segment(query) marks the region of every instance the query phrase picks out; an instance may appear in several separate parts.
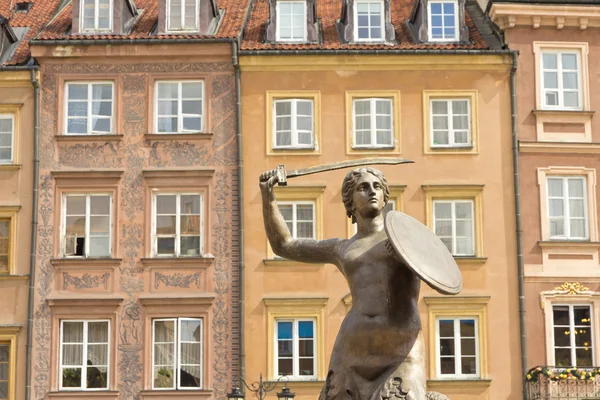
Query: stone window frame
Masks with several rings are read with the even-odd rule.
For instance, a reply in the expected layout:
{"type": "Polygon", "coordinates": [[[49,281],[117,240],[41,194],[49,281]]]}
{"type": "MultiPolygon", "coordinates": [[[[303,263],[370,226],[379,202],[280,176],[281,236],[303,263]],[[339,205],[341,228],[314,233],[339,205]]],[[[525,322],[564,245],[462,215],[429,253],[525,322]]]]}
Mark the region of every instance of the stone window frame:
{"type": "Polygon", "coordinates": [[[397,90],[380,90],[376,91],[366,90],[351,90],[345,92],[346,139],[346,155],[398,155],[402,153],[401,118],[401,92],[397,90]],[[354,108],[353,104],[355,99],[367,99],[370,98],[383,98],[392,100],[392,133],[393,145],[388,147],[354,147],[354,108]]]}
{"type": "Polygon", "coordinates": [[[439,296],[432,296],[430,297],[424,297],[424,301],[427,306],[428,317],[429,369],[429,377],[428,386],[433,387],[446,387],[443,385],[452,385],[452,382],[468,382],[472,383],[477,382],[487,387],[492,382],[488,378],[489,374],[487,318],[487,311],[490,296],[458,296],[450,298],[439,296]],[[478,328],[479,340],[478,344],[479,364],[479,376],[471,378],[459,377],[460,378],[438,376],[438,365],[436,343],[437,323],[438,317],[467,318],[476,318],[478,321],[478,328]]]}
{"type": "Polygon", "coordinates": [[[23,105],[22,103],[8,103],[6,104],[0,104],[0,116],[4,116],[8,115],[12,116],[13,123],[12,144],[12,160],[9,162],[0,162],[0,169],[4,168],[10,168],[19,165],[20,159],[20,121],[21,117],[20,113],[23,105]]]}
{"type": "MultiPolygon", "coordinates": [[[[395,206],[394,210],[402,212],[404,208],[403,205],[403,201],[404,193],[406,189],[407,185],[394,184],[390,184],[388,181],[389,192],[390,192],[388,201],[395,201],[395,206]]],[[[345,214],[345,207],[344,210],[344,215],[346,219],[347,223],[347,238],[350,238],[356,234],[356,225],[352,223],[352,219],[347,217],[345,214]]]]}
{"type": "Polygon", "coordinates": [[[423,137],[424,139],[423,146],[425,154],[431,154],[442,155],[447,154],[454,155],[459,154],[472,155],[479,154],[479,95],[477,90],[423,90],[423,137]],[[464,99],[468,99],[470,104],[470,134],[471,146],[437,147],[431,145],[432,137],[432,125],[431,102],[438,99],[447,100],[464,99]]]}
{"type": "Polygon", "coordinates": [[[89,140],[93,139],[102,140],[118,140],[122,136],[119,134],[121,119],[121,99],[122,76],[115,74],[67,74],[58,76],[57,89],[57,114],[62,117],[56,119],[56,133],[55,138],[62,140],[89,140]],[[88,133],[82,134],[66,134],[67,124],[66,122],[68,109],[67,100],[67,83],[90,83],[92,82],[111,82],[113,85],[113,99],[112,132],[108,134],[92,134],[88,133]]]}
{"type": "Polygon", "coordinates": [[[118,384],[117,375],[119,357],[118,350],[117,330],[119,326],[118,317],[119,308],[124,299],[120,297],[107,296],[100,298],[88,298],[71,295],[67,296],[48,297],[47,303],[50,308],[51,319],[50,364],[56,368],[50,368],[50,398],[60,398],[67,393],[80,393],[83,397],[95,392],[109,393],[109,397],[117,399],[118,395],[117,388],[118,384]],[[60,368],[60,328],[62,320],[109,320],[109,367],[108,388],[100,390],[60,390],[59,376],[60,368]]]}
{"type": "MultiPolygon", "coordinates": [[[[267,368],[267,379],[276,381],[278,378],[275,374],[275,323],[277,319],[288,319],[301,318],[312,319],[316,321],[315,330],[317,355],[315,356],[316,366],[316,376],[302,381],[324,381],[326,377],[327,373],[325,362],[326,323],[325,310],[329,298],[315,297],[313,298],[263,298],[267,320],[267,355],[268,359],[267,368]]],[[[298,377],[294,377],[289,381],[299,381],[298,377]]]]}
{"type": "Polygon", "coordinates": [[[545,341],[546,365],[555,365],[553,333],[553,320],[552,305],[590,305],[592,309],[593,350],[595,361],[600,357],[600,292],[592,291],[577,282],[565,282],[552,290],[540,292],[540,306],[543,313],[545,332],[545,341]]]}
{"type": "Polygon", "coordinates": [[[213,126],[212,115],[212,93],[213,93],[211,73],[191,73],[153,73],[148,75],[148,95],[145,99],[148,118],[146,128],[148,133],[145,135],[154,140],[178,140],[183,139],[194,140],[211,139],[213,126]],[[202,131],[190,133],[158,133],[156,127],[157,115],[156,110],[157,92],[156,88],[159,81],[203,81],[203,112],[202,131]]]}
{"type": "Polygon", "coordinates": [[[0,219],[5,219],[9,220],[9,227],[8,262],[8,267],[7,271],[0,272],[1,275],[16,275],[16,260],[15,260],[17,252],[16,253],[17,231],[18,226],[17,221],[18,217],[18,213],[21,207],[19,206],[0,206],[0,219]]]}
{"type": "Polygon", "coordinates": [[[152,229],[147,229],[144,235],[144,251],[146,263],[154,263],[150,260],[164,260],[163,263],[168,263],[172,260],[179,260],[184,263],[186,259],[191,260],[207,259],[212,247],[212,236],[210,230],[212,223],[212,190],[211,182],[216,170],[209,168],[198,168],[196,169],[147,169],[142,171],[145,187],[144,204],[146,204],[145,211],[145,226],[151,227],[153,223],[153,198],[155,194],[166,193],[200,193],[203,199],[202,211],[204,223],[203,231],[201,236],[203,255],[178,257],[172,256],[155,256],[153,252],[153,242],[152,229]]]}
{"type": "MultiPolygon", "coordinates": [[[[570,166],[552,166],[548,167],[538,168],[537,173],[539,192],[540,215],[541,241],[544,242],[555,241],[550,238],[550,234],[548,216],[547,183],[548,177],[558,176],[563,177],[585,177],[586,181],[587,208],[588,238],[585,242],[596,242],[599,240],[598,231],[598,227],[596,193],[596,172],[595,168],[591,168],[570,166]]],[[[581,242],[581,240],[558,239],[559,242],[566,242],[565,246],[569,246],[567,242],[581,242]]]]}
{"type": "Polygon", "coordinates": [[[535,108],[532,112],[536,119],[536,129],[537,141],[544,142],[579,142],[592,143],[592,131],[591,120],[594,113],[591,109],[589,74],[589,43],[583,42],[533,41],[533,48],[535,67],[535,108]],[[544,51],[562,51],[578,52],[580,63],[581,107],[577,109],[566,109],[555,107],[548,108],[544,106],[543,93],[541,59],[544,51]],[[561,132],[546,131],[546,124],[550,125],[555,124],[566,126],[561,132]],[[567,127],[580,124],[584,129],[580,130],[567,127]]]}
{"type": "Polygon", "coordinates": [[[16,387],[17,377],[16,373],[17,367],[17,346],[18,336],[20,332],[20,326],[0,326],[0,343],[8,344],[9,346],[8,378],[8,393],[7,400],[16,400],[16,387]]]}
{"type": "MultiPolygon", "coordinates": [[[[275,196],[278,202],[291,202],[298,201],[313,202],[315,206],[314,214],[315,218],[314,222],[315,240],[323,240],[323,197],[326,186],[319,186],[313,185],[309,186],[299,185],[298,186],[274,187],[275,196]]],[[[299,264],[298,262],[278,257],[273,251],[265,234],[266,248],[266,255],[265,264],[290,265],[295,265],[299,264]]]]}
{"type": "Polygon", "coordinates": [[[292,91],[279,91],[275,90],[266,92],[266,110],[265,114],[266,128],[266,156],[279,155],[283,156],[292,155],[317,155],[321,154],[321,91],[302,90],[292,91]],[[279,148],[274,148],[275,122],[274,102],[278,100],[285,100],[287,99],[293,99],[312,100],[313,104],[313,147],[299,147],[295,148],[291,147],[279,148]]]}
{"type": "Polygon", "coordinates": [[[60,210],[60,212],[56,212],[54,216],[56,226],[61,228],[54,231],[54,248],[53,255],[55,259],[66,260],[78,264],[93,259],[109,261],[118,259],[119,249],[119,233],[118,224],[120,211],[119,207],[120,201],[120,189],[119,185],[123,171],[98,170],[94,171],[76,170],[70,171],[50,171],[55,180],[55,210],[60,210]],[[63,197],[68,194],[84,194],[82,193],[99,194],[110,194],[112,198],[112,211],[111,219],[112,227],[111,232],[110,255],[107,257],[93,258],[85,257],[64,257],[63,252],[63,227],[63,197]]]}
{"type": "Polygon", "coordinates": [[[211,398],[212,394],[211,390],[212,384],[211,368],[205,367],[211,365],[212,353],[212,346],[210,338],[210,328],[213,324],[212,317],[212,307],[215,300],[215,293],[175,293],[171,292],[163,294],[151,294],[140,296],[139,300],[144,310],[144,325],[151,328],[153,319],[170,318],[197,318],[202,319],[203,327],[202,337],[203,349],[202,359],[204,367],[202,371],[202,388],[190,390],[169,390],[153,389],[152,344],[152,329],[144,329],[144,341],[147,345],[143,346],[143,359],[148,361],[143,363],[143,388],[140,394],[141,399],[154,398],[161,396],[193,395],[202,398],[211,398]]]}
{"type": "Polygon", "coordinates": [[[473,215],[475,232],[474,234],[475,242],[474,248],[475,252],[474,256],[453,256],[459,265],[467,263],[471,264],[473,263],[480,264],[485,263],[487,259],[484,254],[483,207],[483,195],[484,185],[480,185],[474,184],[470,185],[452,184],[421,185],[425,193],[426,199],[425,203],[426,219],[426,224],[433,232],[433,200],[473,200],[474,211],[473,215]]]}

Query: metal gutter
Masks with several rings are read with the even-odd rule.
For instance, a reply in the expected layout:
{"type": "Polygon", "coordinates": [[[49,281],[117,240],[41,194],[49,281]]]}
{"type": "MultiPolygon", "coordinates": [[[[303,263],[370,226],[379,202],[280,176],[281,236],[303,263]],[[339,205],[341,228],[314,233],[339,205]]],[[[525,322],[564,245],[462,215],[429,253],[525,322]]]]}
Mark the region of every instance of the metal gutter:
{"type": "Polygon", "coordinates": [[[238,387],[244,388],[245,370],[245,331],[244,327],[245,321],[245,315],[244,311],[245,303],[245,283],[244,240],[244,198],[243,151],[241,91],[241,73],[239,63],[239,49],[241,48],[242,40],[249,18],[254,0],[249,0],[244,20],[236,41],[232,42],[233,64],[235,72],[236,92],[236,124],[238,155],[238,203],[240,219],[239,224],[239,284],[239,308],[240,321],[239,348],[239,353],[240,366],[238,376],[238,387]]]}
{"type": "Polygon", "coordinates": [[[523,398],[528,400],[527,383],[526,376],[528,368],[527,353],[526,318],[524,287],[524,271],[521,216],[520,197],[519,174],[519,160],[517,114],[516,73],[518,65],[518,51],[512,51],[513,58],[510,76],[511,112],[512,136],[513,157],[515,217],[516,221],[517,263],[519,304],[520,340],[522,382],[523,398]]]}
{"type": "Polygon", "coordinates": [[[37,69],[31,69],[31,82],[34,89],[34,146],[33,153],[34,157],[33,166],[33,183],[32,216],[31,243],[29,281],[28,304],[27,338],[26,347],[26,393],[25,400],[31,400],[31,368],[32,350],[34,297],[36,262],[38,212],[38,188],[39,180],[38,176],[39,168],[39,112],[40,92],[39,83],[36,76],[37,69]]]}
{"type": "Polygon", "coordinates": [[[318,55],[384,55],[388,54],[409,55],[430,55],[434,54],[451,55],[512,55],[513,51],[506,49],[429,49],[367,49],[363,50],[347,49],[308,49],[302,50],[240,50],[238,55],[271,55],[275,56],[290,55],[309,55],[313,54],[318,55]]]}
{"type": "Polygon", "coordinates": [[[205,44],[218,43],[229,43],[235,40],[235,38],[161,38],[149,38],[143,39],[80,39],[44,40],[36,39],[30,40],[30,45],[83,45],[119,45],[162,44],[194,44],[201,43],[205,44]]]}

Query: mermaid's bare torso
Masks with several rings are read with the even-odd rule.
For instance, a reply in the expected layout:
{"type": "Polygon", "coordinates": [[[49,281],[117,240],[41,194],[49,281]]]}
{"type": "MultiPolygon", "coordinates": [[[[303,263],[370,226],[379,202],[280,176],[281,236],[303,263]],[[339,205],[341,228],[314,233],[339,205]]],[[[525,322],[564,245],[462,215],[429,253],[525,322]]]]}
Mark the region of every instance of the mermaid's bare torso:
{"type": "Polygon", "coordinates": [[[388,253],[386,246],[387,237],[384,230],[362,238],[355,237],[345,242],[340,249],[340,267],[349,284],[353,302],[351,310],[342,323],[332,354],[327,382],[321,396],[322,400],[346,399],[359,400],[370,400],[392,373],[406,358],[413,346],[421,329],[421,322],[417,304],[421,279],[397,258],[388,253]]]}

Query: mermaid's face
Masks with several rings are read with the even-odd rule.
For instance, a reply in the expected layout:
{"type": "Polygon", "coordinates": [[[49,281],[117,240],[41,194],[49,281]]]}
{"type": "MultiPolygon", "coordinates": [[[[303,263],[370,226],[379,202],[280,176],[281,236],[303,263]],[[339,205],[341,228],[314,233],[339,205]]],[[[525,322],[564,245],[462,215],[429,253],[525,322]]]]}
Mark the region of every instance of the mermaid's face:
{"type": "Polygon", "coordinates": [[[373,217],[380,213],[385,205],[384,198],[384,188],[380,180],[371,173],[365,172],[360,177],[356,184],[353,197],[354,212],[364,217],[373,217]]]}

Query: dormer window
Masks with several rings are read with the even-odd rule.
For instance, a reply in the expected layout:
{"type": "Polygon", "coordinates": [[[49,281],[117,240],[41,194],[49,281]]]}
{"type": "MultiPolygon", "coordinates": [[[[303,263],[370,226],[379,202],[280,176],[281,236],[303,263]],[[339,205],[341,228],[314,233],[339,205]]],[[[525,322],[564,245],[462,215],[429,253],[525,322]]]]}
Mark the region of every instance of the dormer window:
{"type": "Polygon", "coordinates": [[[458,39],[457,21],[458,9],[457,2],[453,0],[435,0],[428,3],[429,25],[429,37],[431,41],[457,41],[458,39]]]}
{"type": "Polygon", "coordinates": [[[85,32],[112,31],[112,0],[82,0],[84,6],[80,8],[82,13],[80,20],[81,24],[80,32],[85,32]]]}
{"type": "Polygon", "coordinates": [[[355,22],[354,27],[354,37],[356,41],[379,41],[383,39],[383,23],[384,5],[382,0],[359,0],[361,1],[356,1],[354,9],[354,18],[355,22]]]}
{"type": "Polygon", "coordinates": [[[199,29],[199,0],[167,0],[167,11],[168,15],[167,22],[167,32],[175,32],[188,31],[197,32],[199,29]]]}
{"type": "Polygon", "coordinates": [[[306,7],[306,2],[303,0],[295,0],[293,1],[277,1],[277,41],[294,42],[303,42],[307,40],[306,17],[307,10],[306,7]]]}

